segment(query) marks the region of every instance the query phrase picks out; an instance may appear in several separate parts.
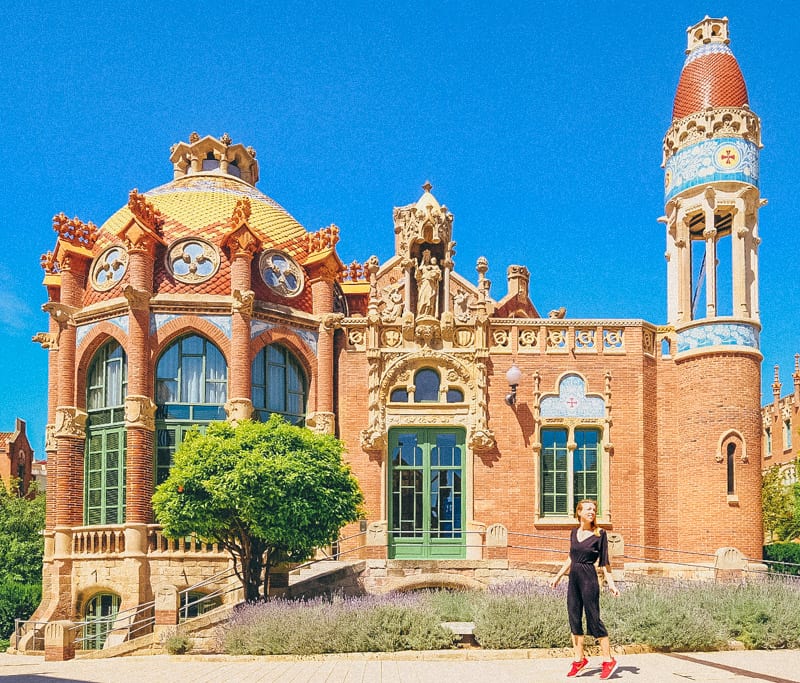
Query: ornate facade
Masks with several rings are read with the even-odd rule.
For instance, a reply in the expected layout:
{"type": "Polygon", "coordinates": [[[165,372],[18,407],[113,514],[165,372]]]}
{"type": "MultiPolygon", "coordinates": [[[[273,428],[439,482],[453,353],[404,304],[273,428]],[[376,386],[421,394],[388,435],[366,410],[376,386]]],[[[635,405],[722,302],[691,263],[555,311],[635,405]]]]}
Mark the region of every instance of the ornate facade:
{"type": "Polygon", "coordinates": [[[37,619],[81,618],[92,612],[131,608],[150,599],[164,583],[182,589],[226,566],[227,559],[202,543],[166,543],[154,521],[150,500],[187,428],[217,420],[264,419],[273,412],[345,440],[350,462],[366,496],[366,520],[343,532],[342,557],[369,559],[370,587],[425,585],[425,577],[462,571],[461,584],[553,560],[572,524],[575,503],[586,496],[599,501],[599,521],[628,549],[626,561],[684,561],[678,550],[713,555],[717,548],[735,546],[749,558],[761,557],[761,441],[758,288],[759,120],[748,107],[745,83],[728,45],[727,20],[706,19],[688,30],[689,48],[664,146],[667,321],[663,325],[636,319],[571,319],[561,307],[543,317],[529,297],[530,270],[519,264],[507,269],[506,295],[494,298],[486,260],[479,258],[473,275],[457,271],[454,215],[435,198],[428,183],[416,202],[393,210],[394,255],[381,264],[376,257],[344,266],[336,252],[339,230],[332,225],[311,234],[257,188],[258,166],[254,149],[197,134],[172,148],[173,181],[145,193],[131,192],[128,203],[101,226],[57,215],[55,249],[43,257],[51,326],[36,337],[49,354],[48,515],[44,597],[37,619]]]}

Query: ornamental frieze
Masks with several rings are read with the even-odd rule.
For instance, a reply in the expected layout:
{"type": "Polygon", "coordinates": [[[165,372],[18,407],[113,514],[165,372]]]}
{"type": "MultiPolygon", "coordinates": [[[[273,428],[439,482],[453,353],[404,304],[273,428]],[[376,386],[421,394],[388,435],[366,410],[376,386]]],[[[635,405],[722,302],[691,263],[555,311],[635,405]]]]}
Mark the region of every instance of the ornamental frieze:
{"type": "Polygon", "coordinates": [[[313,431],[320,434],[335,434],[335,414],[331,412],[324,412],[320,411],[309,413],[306,419],[306,426],[313,431]]]}

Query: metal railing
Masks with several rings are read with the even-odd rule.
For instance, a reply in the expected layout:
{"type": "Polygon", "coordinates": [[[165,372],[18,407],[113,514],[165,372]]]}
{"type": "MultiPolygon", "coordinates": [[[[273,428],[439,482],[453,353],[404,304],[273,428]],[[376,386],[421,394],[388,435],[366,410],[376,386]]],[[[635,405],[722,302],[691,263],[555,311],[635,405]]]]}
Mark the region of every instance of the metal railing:
{"type": "Polygon", "coordinates": [[[44,629],[48,622],[15,619],[15,625],[12,640],[14,649],[18,651],[20,642],[28,633],[33,633],[31,650],[42,651],[45,649],[44,644],[44,629]]]}

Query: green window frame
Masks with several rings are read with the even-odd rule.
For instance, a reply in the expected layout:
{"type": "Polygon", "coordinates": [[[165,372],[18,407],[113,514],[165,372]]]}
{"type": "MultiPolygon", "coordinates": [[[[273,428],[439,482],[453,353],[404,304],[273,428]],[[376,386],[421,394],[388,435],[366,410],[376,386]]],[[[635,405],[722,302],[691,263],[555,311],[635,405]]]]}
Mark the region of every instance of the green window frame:
{"type": "Polygon", "coordinates": [[[196,426],[202,433],[210,422],[226,420],[224,405],[227,400],[228,367],[223,354],[214,343],[199,335],[192,333],[178,338],[163,351],[156,366],[156,445],[154,457],[154,479],[156,486],[165,480],[174,461],[174,454],[187,432],[196,426]]]}
{"type": "Polygon", "coordinates": [[[303,425],[305,421],[308,387],[306,375],[301,364],[291,351],[281,344],[270,344],[261,349],[256,355],[251,365],[251,398],[254,410],[254,417],[261,421],[266,421],[272,413],[281,414],[289,423],[303,425]]]}
{"type": "Polygon", "coordinates": [[[124,421],[124,402],[127,391],[127,358],[123,347],[115,340],[110,340],[99,349],[93,358],[87,373],[86,387],[87,423],[84,459],[84,482],[83,519],[85,525],[123,524],[125,520],[126,500],[126,464],[127,436],[124,421]]]}
{"type": "Polygon", "coordinates": [[[578,502],[583,499],[596,500],[600,506],[600,483],[602,447],[601,430],[594,428],[575,427],[571,429],[566,427],[541,429],[540,484],[540,511],[542,516],[568,516],[573,513],[578,502]],[[571,452],[567,443],[571,432],[576,448],[571,452]]]}
{"type": "Polygon", "coordinates": [[[397,427],[389,431],[389,537],[390,558],[422,559],[427,558],[464,558],[466,545],[465,521],[466,517],[466,492],[464,484],[466,464],[465,433],[461,428],[411,428],[397,427]]]}

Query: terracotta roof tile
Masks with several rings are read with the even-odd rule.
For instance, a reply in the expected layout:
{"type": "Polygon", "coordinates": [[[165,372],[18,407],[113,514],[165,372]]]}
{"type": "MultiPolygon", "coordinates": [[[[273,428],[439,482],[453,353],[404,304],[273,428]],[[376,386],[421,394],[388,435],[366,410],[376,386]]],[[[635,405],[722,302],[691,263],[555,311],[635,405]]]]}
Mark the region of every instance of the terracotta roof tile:
{"type": "Polygon", "coordinates": [[[673,121],[697,112],[701,112],[710,107],[740,107],[748,102],[747,88],[736,58],[727,46],[719,43],[699,46],[689,54],[683,68],[675,96],[673,111],[673,121]]]}

